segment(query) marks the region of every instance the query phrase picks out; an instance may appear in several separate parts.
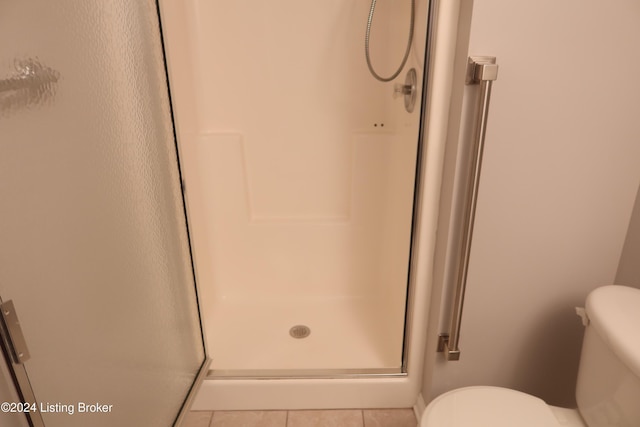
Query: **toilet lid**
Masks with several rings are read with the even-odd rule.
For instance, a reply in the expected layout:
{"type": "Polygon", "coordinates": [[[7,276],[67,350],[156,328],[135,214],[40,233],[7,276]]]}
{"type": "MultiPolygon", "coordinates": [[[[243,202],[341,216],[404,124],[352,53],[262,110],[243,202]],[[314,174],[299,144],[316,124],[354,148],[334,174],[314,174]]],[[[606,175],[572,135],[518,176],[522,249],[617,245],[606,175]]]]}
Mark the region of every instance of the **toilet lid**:
{"type": "Polygon", "coordinates": [[[423,414],[420,427],[556,427],[560,426],[549,406],[541,399],[524,393],[504,388],[483,386],[477,387],[467,387],[451,391],[440,396],[430,403],[423,414]]]}

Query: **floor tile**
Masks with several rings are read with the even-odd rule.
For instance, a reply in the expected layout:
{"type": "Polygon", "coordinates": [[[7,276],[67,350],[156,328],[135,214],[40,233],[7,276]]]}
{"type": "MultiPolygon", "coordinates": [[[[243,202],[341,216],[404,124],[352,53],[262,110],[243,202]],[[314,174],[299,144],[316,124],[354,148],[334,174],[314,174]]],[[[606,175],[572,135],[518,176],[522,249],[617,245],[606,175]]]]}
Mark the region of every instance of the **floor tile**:
{"type": "Polygon", "coordinates": [[[375,409],[371,410],[363,410],[364,418],[364,427],[417,427],[417,421],[413,409],[375,409]]]}
{"type": "Polygon", "coordinates": [[[211,427],[286,427],[287,411],[214,411],[211,427]]]}
{"type": "Polygon", "coordinates": [[[364,425],[361,410],[308,410],[306,411],[289,411],[288,418],[287,427],[363,427],[364,425]]]}
{"type": "Polygon", "coordinates": [[[212,416],[212,411],[192,411],[187,414],[183,423],[181,427],[209,427],[212,416]]]}

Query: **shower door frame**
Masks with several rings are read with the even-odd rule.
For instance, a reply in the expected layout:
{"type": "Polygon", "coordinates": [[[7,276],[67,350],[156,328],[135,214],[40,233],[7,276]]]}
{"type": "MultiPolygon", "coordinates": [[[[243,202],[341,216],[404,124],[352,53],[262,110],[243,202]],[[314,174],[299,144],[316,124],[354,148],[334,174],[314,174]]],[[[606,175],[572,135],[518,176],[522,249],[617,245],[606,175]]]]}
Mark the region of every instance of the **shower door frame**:
{"type": "Polygon", "coordinates": [[[404,329],[401,372],[403,376],[408,374],[408,369],[412,330],[412,319],[414,314],[415,304],[416,271],[418,262],[416,247],[420,232],[419,227],[419,220],[422,216],[424,165],[423,161],[426,138],[425,128],[429,114],[428,107],[428,102],[430,94],[430,88],[433,52],[434,48],[433,41],[435,36],[436,18],[438,12],[439,0],[429,0],[426,34],[425,54],[421,100],[421,111],[418,138],[414,193],[409,261],[404,329]]]}

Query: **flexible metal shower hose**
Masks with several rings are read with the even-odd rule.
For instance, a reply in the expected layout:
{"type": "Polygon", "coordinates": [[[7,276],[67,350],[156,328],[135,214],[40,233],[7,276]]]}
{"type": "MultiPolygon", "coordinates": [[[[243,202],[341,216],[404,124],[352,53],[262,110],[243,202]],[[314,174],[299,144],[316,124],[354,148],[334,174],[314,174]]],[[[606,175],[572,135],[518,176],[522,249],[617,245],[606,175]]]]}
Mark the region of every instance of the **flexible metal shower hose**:
{"type": "Polygon", "coordinates": [[[404,56],[400,65],[396,71],[391,76],[386,78],[379,75],[376,72],[373,68],[370,57],[369,44],[370,35],[374,13],[377,0],[372,0],[371,6],[368,18],[365,39],[365,53],[367,65],[372,75],[378,80],[384,82],[388,82],[394,79],[399,75],[407,61],[409,54],[413,37],[415,8],[415,0],[411,0],[411,11],[409,35],[404,56]]]}

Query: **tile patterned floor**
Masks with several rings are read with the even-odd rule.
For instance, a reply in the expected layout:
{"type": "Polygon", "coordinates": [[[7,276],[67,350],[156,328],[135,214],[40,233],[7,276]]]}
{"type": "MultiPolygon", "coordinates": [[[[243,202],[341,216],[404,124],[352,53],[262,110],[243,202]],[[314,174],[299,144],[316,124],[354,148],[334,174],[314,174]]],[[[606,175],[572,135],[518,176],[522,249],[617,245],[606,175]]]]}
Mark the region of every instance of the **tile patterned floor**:
{"type": "Polygon", "coordinates": [[[193,411],[189,413],[182,427],[417,427],[417,422],[412,409],[368,409],[366,410],[313,410],[291,411],[193,411]]]}

